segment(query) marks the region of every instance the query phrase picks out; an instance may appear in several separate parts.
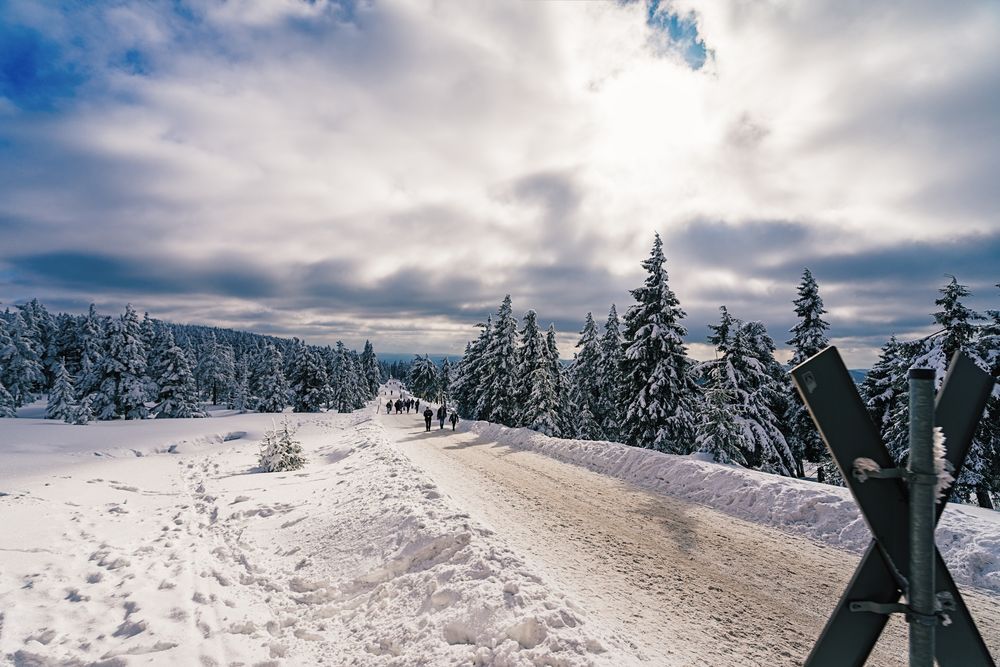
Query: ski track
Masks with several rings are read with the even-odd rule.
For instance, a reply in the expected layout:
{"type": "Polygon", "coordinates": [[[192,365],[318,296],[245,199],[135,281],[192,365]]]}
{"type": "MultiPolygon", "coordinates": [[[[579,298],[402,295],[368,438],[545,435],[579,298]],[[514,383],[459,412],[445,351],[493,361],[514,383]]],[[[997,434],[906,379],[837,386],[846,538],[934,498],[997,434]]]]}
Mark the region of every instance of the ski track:
{"type": "MultiPolygon", "coordinates": [[[[590,619],[632,647],[642,661],[657,665],[756,666],[801,665],[857,565],[858,556],[774,529],[730,517],[709,508],[637,489],[626,483],[532,452],[515,449],[465,431],[426,431],[417,415],[379,415],[397,446],[472,516],[493,530],[544,577],[558,585],[590,615],[590,619]]],[[[1000,656],[1000,599],[965,587],[962,592],[992,653],[1000,656]]],[[[907,665],[906,624],[896,615],[867,664],[889,666],[907,665]]]]}

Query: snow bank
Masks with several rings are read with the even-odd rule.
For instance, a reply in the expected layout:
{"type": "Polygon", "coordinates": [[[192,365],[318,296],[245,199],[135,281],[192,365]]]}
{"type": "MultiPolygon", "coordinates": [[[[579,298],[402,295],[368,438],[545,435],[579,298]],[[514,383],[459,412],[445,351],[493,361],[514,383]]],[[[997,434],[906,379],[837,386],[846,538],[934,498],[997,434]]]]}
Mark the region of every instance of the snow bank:
{"type": "MultiPolygon", "coordinates": [[[[0,663],[50,665],[308,665],[623,665],[635,662],[602,641],[570,601],[550,588],[495,536],[460,511],[389,440],[368,413],[291,415],[309,463],[299,472],[255,473],[257,439],[215,440],[219,422],[227,421],[245,432],[263,426],[251,415],[173,426],[184,431],[184,442],[196,443],[195,425],[208,445],[176,448],[174,453],[89,458],[71,467],[62,466],[64,448],[44,454],[61,466],[49,471],[7,477],[0,505],[0,647],[0,663]]],[[[135,439],[119,441],[128,449],[170,441],[157,421],[141,421],[122,429],[78,428],[91,436],[128,430],[135,439]]],[[[34,453],[47,449],[43,440],[14,435],[34,453]]],[[[23,426],[7,419],[0,426],[0,441],[23,426]]],[[[15,455],[0,451],[0,466],[15,455]]],[[[96,440],[80,451],[101,448],[96,440]]]]}
{"type": "MultiPolygon", "coordinates": [[[[854,552],[862,552],[872,536],[847,489],[769,474],[705,460],[705,455],[677,456],[611,442],[552,438],[525,428],[510,428],[486,422],[462,421],[459,428],[508,446],[532,451],[626,481],[644,489],[701,504],[741,519],[770,526],[854,552]]],[[[1000,513],[951,503],[946,510],[937,531],[937,543],[956,581],[1000,594],[1000,513]]]]}

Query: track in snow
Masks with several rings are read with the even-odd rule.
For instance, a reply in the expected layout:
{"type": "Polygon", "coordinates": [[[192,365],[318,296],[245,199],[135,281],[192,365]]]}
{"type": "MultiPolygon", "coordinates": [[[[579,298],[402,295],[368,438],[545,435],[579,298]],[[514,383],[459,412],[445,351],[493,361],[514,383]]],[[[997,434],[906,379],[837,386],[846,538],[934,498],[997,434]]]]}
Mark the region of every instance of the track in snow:
{"type": "MultiPolygon", "coordinates": [[[[858,556],[766,527],[736,519],[708,508],[636,489],[625,483],[538,454],[511,448],[466,432],[439,431],[436,420],[429,434],[417,414],[380,415],[379,419],[400,448],[470,515],[495,531],[535,569],[581,605],[591,619],[649,663],[668,665],[743,666],[801,665],[857,564],[858,556]]],[[[1000,608],[995,597],[967,590],[965,597],[994,655],[1000,655],[1000,608]]],[[[894,617],[868,665],[906,665],[906,624],[894,617]]]]}

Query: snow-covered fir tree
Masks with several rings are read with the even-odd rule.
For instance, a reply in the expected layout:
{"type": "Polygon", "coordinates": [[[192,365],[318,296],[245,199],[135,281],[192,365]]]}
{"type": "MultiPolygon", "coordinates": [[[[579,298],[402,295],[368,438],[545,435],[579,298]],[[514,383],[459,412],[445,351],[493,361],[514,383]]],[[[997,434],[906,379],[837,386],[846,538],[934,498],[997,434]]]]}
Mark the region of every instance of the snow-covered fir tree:
{"type": "Polygon", "coordinates": [[[72,416],[67,422],[76,425],[86,425],[95,418],[91,407],[92,399],[92,395],[88,395],[82,397],[75,409],[72,416]]]}
{"type": "Polygon", "coordinates": [[[57,367],[53,386],[49,393],[47,407],[45,415],[47,419],[56,419],[64,421],[71,421],[75,413],[77,404],[72,379],[64,364],[60,362],[57,367]]]}
{"type": "Polygon", "coordinates": [[[16,417],[16,406],[13,398],[4,385],[2,381],[0,381],[0,418],[12,418],[16,417]]]}
{"type": "Polygon", "coordinates": [[[186,418],[207,416],[198,403],[198,397],[195,379],[187,356],[182,348],[176,344],[171,330],[164,326],[158,333],[155,344],[158,351],[154,357],[156,365],[150,370],[158,389],[153,414],[158,418],[186,418]]]}
{"type": "Polygon", "coordinates": [[[533,393],[533,385],[536,379],[535,370],[544,364],[545,352],[545,341],[538,326],[536,310],[529,309],[522,319],[522,327],[518,335],[519,340],[516,352],[516,371],[515,390],[516,402],[519,410],[517,425],[528,426],[533,422],[533,411],[530,404],[533,393]]]}
{"type": "Polygon", "coordinates": [[[54,380],[56,370],[60,360],[55,354],[55,323],[47,309],[39,302],[37,298],[33,298],[28,302],[17,307],[24,324],[23,334],[27,339],[36,356],[42,370],[42,380],[31,389],[32,393],[44,393],[54,380]]]}
{"type": "Polygon", "coordinates": [[[731,379],[728,375],[729,365],[721,363],[712,366],[707,373],[705,395],[698,426],[696,430],[695,451],[711,454],[715,462],[747,465],[744,452],[747,447],[743,425],[734,417],[734,409],[736,405],[736,391],[731,386],[731,379]]]}
{"type": "Polygon", "coordinates": [[[234,354],[231,346],[225,343],[219,344],[214,331],[200,349],[196,374],[196,378],[199,388],[213,405],[224,403],[233,384],[235,375],[234,354]]]}
{"type": "Polygon", "coordinates": [[[294,350],[288,379],[292,396],[292,403],[294,412],[320,412],[327,401],[330,390],[325,366],[320,356],[314,349],[302,342],[298,342],[294,350]]]}
{"type": "Polygon", "coordinates": [[[601,368],[602,364],[600,344],[597,329],[592,313],[588,312],[576,346],[577,352],[571,370],[571,398],[581,416],[585,410],[589,423],[584,424],[582,419],[577,421],[576,437],[583,439],[602,439],[599,426],[594,419],[592,407],[600,404],[601,394],[601,368]]]}
{"type": "Polygon", "coordinates": [[[288,404],[288,387],[283,369],[283,359],[281,353],[272,343],[268,342],[264,347],[258,359],[253,373],[252,392],[254,399],[254,407],[261,412],[282,412],[288,404]]]}
{"type": "Polygon", "coordinates": [[[459,412],[467,418],[478,419],[477,409],[481,387],[480,381],[484,356],[492,330],[492,320],[488,317],[486,322],[477,324],[481,331],[474,342],[467,342],[464,354],[458,365],[452,384],[452,393],[459,412]]]}
{"type": "MultiPolygon", "coordinates": [[[[997,506],[1000,499],[1000,309],[987,310],[987,322],[981,328],[978,339],[979,355],[986,363],[989,371],[996,382],[986,408],[986,413],[980,424],[982,431],[979,436],[983,442],[988,443],[986,448],[989,453],[989,470],[986,476],[993,507],[997,506]]],[[[995,286],[1000,288],[1000,283],[995,286]]]]}
{"type": "Polygon", "coordinates": [[[95,304],[90,304],[88,314],[81,317],[78,323],[77,338],[76,344],[79,350],[80,358],[80,368],[78,373],[76,391],[81,398],[89,396],[98,390],[101,379],[99,371],[99,364],[104,355],[105,325],[105,320],[97,314],[95,304]]]}
{"type": "Polygon", "coordinates": [[[439,384],[438,369],[425,353],[423,357],[416,355],[411,365],[408,380],[408,388],[414,396],[430,401],[436,401],[439,396],[439,384]]]}
{"type": "MultiPolygon", "coordinates": [[[[908,387],[907,372],[909,368],[932,368],[935,372],[937,390],[943,383],[951,360],[955,352],[962,351],[981,367],[989,371],[990,365],[978,336],[980,328],[973,323],[984,318],[963,304],[962,299],[970,294],[966,286],[959,284],[954,277],[941,291],[941,297],[934,302],[941,308],[933,317],[942,330],[926,338],[902,344],[897,352],[899,362],[892,383],[896,401],[888,408],[889,418],[883,433],[883,440],[891,456],[901,465],[906,462],[908,455],[908,387]]],[[[994,507],[991,489],[995,484],[996,453],[991,432],[991,424],[981,420],[969,449],[964,467],[952,490],[954,497],[963,503],[974,497],[982,507],[994,507]]]]}
{"type": "Polygon", "coordinates": [[[259,467],[266,472],[282,472],[300,469],[305,465],[306,461],[303,455],[301,443],[295,439],[295,432],[286,418],[282,422],[281,426],[265,432],[259,456],[259,467]]]}
{"type": "Polygon", "coordinates": [[[749,321],[741,324],[733,338],[729,354],[736,372],[734,384],[740,404],[739,413],[743,420],[744,427],[750,434],[752,449],[747,455],[748,463],[765,471],[788,476],[796,476],[796,463],[794,455],[787,443],[787,430],[782,418],[788,412],[785,371],[774,357],[775,346],[764,325],[758,321],[749,321]]]}
{"type": "Polygon", "coordinates": [[[554,352],[543,338],[539,357],[530,373],[531,377],[527,384],[531,387],[531,393],[528,397],[522,415],[522,421],[527,427],[553,437],[560,437],[563,433],[561,422],[558,368],[554,367],[552,357],[554,352]]]}
{"type": "Polygon", "coordinates": [[[616,307],[612,303],[600,342],[600,352],[601,362],[599,380],[599,399],[595,405],[590,406],[604,438],[614,441],[620,440],[620,407],[623,403],[622,394],[622,366],[624,358],[623,343],[616,307]]]}
{"type": "Polygon", "coordinates": [[[515,351],[517,328],[517,323],[513,316],[510,296],[506,295],[498,310],[492,324],[492,330],[482,362],[480,377],[483,385],[479,393],[476,411],[479,419],[509,426],[516,425],[519,413],[515,395],[517,375],[515,351]]]}
{"type": "Polygon", "coordinates": [[[452,401],[451,387],[454,374],[454,369],[448,357],[444,357],[441,362],[440,371],[440,401],[446,406],[451,407],[452,401]]]}
{"type": "MultiPolygon", "coordinates": [[[[826,332],[830,325],[821,317],[826,311],[819,293],[819,288],[810,270],[805,268],[798,288],[797,297],[793,302],[798,321],[791,330],[792,338],[786,342],[794,350],[790,364],[793,368],[827,347],[829,342],[826,332]]],[[[796,472],[798,476],[804,476],[803,460],[810,460],[828,464],[832,461],[805,405],[789,377],[786,381],[788,408],[785,418],[789,433],[788,443],[796,460],[796,472]]]]}
{"type": "Polygon", "coordinates": [[[123,315],[113,319],[108,329],[106,353],[100,360],[96,371],[100,380],[93,397],[93,410],[98,420],[108,420],[117,418],[138,419],[147,417],[146,398],[146,351],[142,343],[139,319],[133,307],[128,304],[123,315]]]}
{"type": "Polygon", "coordinates": [[[576,433],[576,421],[579,408],[573,399],[570,389],[572,384],[570,369],[561,363],[557,342],[557,334],[554,324],[550,323],[545,336],[546,351],[545,358],[555,382],[555,387],[558,425],[564,437],[569,437],[576,433]]]}
{"type": "Polygon", "coordinates": [[[46,387],[46,380],[42,365],[41,359],[32,342],[32,336],[20,310],[0,316],[0,379],[13,399],[15,407],[19,407],[33,400],[35,392],[46,387]]]}
{"type": "Polygon", "coordinates": [[[648,274],[643,286],[630,291],[636,302],[625,315],[621,435],[627,444],[684,454],[693,446],[698,390],[689,373],[690,364],[683,338],[687,333],[680,321],[686,316],[669,285],[660,235],[656,234],[650,257],[641,263],[648,274]]]}
{"type": "Polygon", "coordinates": [[[381,382],[381,372],[379,366],[378,359],[375,353],[373,346],[369,340],[366,340],[361,357],[361,369],[366,383],[368,396],[376,396],[381,382]]]}
{"type": "Polygon", "coordinates": [[[249,400],[249,380],[250,372],[246,354],[239,358],[236,364],[236,370],[234,386],[230,396],[230,408],[243,413],[247,412],[249,400]]]}

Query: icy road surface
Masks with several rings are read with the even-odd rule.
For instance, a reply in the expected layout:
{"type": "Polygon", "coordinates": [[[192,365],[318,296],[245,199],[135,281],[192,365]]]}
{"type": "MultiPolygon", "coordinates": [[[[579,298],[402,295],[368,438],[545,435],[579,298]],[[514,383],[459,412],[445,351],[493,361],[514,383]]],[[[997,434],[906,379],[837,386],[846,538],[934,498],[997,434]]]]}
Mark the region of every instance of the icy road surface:
{"type": "MultiPolygon", "coordinates": [[[[594,623],[630,646],[640,659],[656,665],[754,666],[801,665],[857,564],[856,555],[773,529],[737,519],[702,506],[637,489],[625,483],[533,452],[512,448],[470,432],[439,431],[436,419],[430,434],[415,414],[378,417],[402,451],[475,520],[493,530],[537,572],[579,604],[594,623]]],[[[994,655],[1000,655],[1000,601],[995,597],[965,588],[964,597],[994,655]]],[[[906,665],[905,622],[893,620],[868,665],[906,665]]]]}

